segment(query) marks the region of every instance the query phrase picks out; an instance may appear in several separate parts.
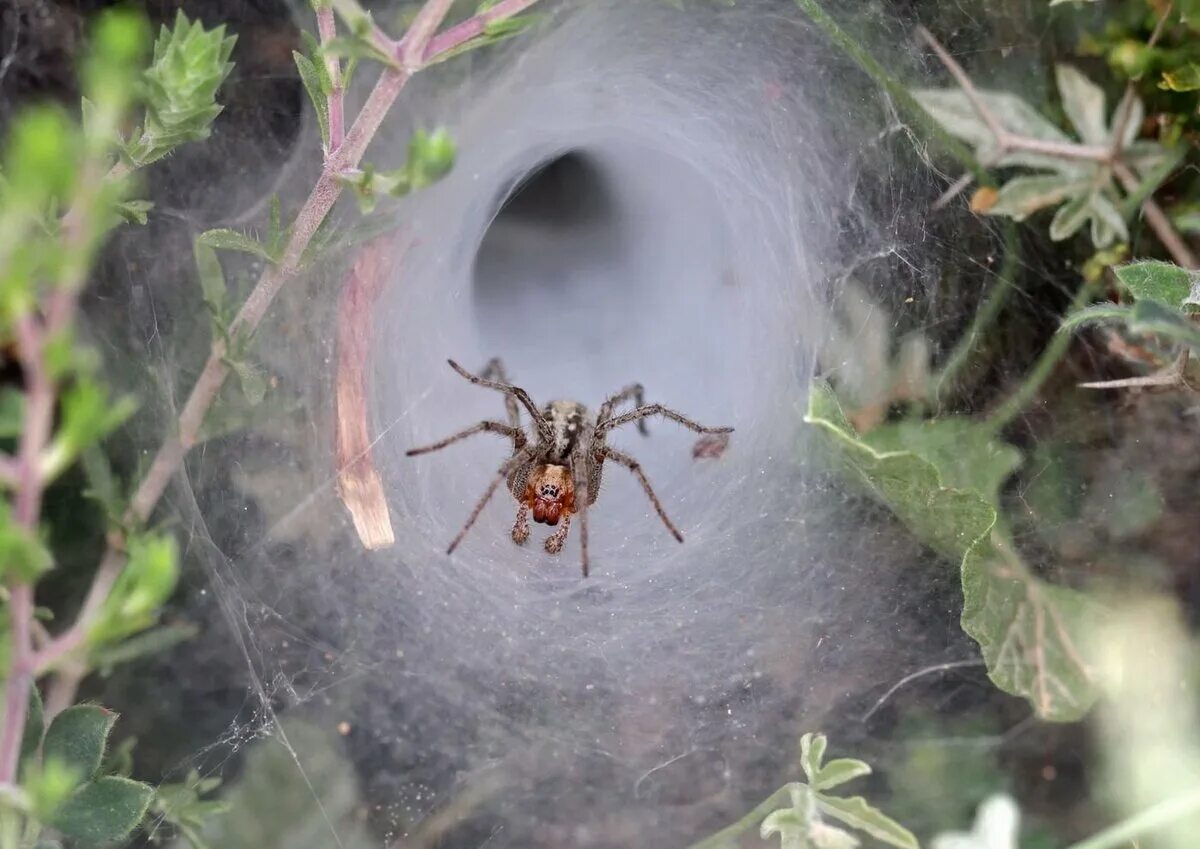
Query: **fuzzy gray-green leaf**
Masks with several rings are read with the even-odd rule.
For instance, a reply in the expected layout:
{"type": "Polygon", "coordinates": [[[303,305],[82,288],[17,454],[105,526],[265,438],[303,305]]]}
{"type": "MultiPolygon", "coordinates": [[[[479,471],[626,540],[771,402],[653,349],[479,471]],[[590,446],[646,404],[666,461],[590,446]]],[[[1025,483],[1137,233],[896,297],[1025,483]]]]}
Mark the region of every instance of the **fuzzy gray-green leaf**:
{"type": "Polygon", "coordinates": [[[276,260],[262,243],[250,236],[231,229],[220,228],[203,232],[196,241],[217,249],[248,253],[252,254],[272,263],[276,260]]]}
{"type": "Polygon", "coordinates": [[[800,759],[802,768],[810,783],[814,781],[821,769],[828,740],[824,734],[807,733],[801,737],[801,748],[800,759]]]}
{"type": "Polygon", "coordinates": [[[871,767],[865,762],[860,760],[847,758],[839,758],[828,762],[823,765],[814,779],[810,779],[810,783],[813,788],[820,791],[827,790],[858,778],[871,774],[871,767]]]}
{"type": "Polygon", "coordinates": [[[995,203],[986,211],[991,215],[1005,215],[1019,221],[1044,208],[1058,205],[1088,188],[1088,183],[1065,174],[1038,174],[1021,176],[1008,181],[1000,188],[995,203]]]}
{"type": "Polygon", "coordinates": [[[80,787],[63,805],[54,817],[52,825],[64,834],[77,840],[84,845],[95,846],[111,843],[126,837],[142,821],[154,793],[149,785],[125,778],[104,776],[80,787]]]}
{"type": "Polygon", "coordinates": [[[1103,90],[1074,67],[1067,65],[1058,65],[1055,70],[1057,83],[1064,111],[1084,142],[1091,145],[1106,145],[1109,141],[1105,107],[1105,96],[1103,90]]]}
{"type": "Polygon", "coordinates": [[[117,718],[115,713],[97,705],[74,705],[58,714],[47,729],[43,743],[43,755],[46,760],[57,760],[74,770],[85,780],[90,779],[99,770],[107,744],[109,734],[117,718]]]}
{"type": "Polygon", "coordinates": [[[1125,289],[1138,300],[1152,299],[1176,308],[1180,308],[1191,299],[1195,299],[1197,283],[1192,273],[1181,267],[1172,263],[1154,260],[1148,260],[1116,267],[1114,271],[1118,279],[1125,289]]]}
{"type": "Polygon", "coordinates": [[[1090,218],[1090,197],[1086,194],[1080,194],[1069,201],[1060,208],[1052,220],[1049,233],[1052,240],[1057,241],[1062,241],[1076,234],[1090,218]]]}
{"type": "Polygon", "coordinates": [[[855,829],[866,833],[877,840],[900,849],[919,849],[919,844],[915,836],[900,824],[869,804],[863,797],[840,798],[828,796],[818,793],[816,797],[818,809],[824,814],[835,819],[855,829]]]}
{"type": "Polygon", "coordinates": [[[315,64],[303,54],[297,51],[293,51],[293,57],[303,84],[316,113],[322,139],[323,146],[328,149],[330,141],[330,133],[328,99],[322,89],[321,76],[315,64]]]}

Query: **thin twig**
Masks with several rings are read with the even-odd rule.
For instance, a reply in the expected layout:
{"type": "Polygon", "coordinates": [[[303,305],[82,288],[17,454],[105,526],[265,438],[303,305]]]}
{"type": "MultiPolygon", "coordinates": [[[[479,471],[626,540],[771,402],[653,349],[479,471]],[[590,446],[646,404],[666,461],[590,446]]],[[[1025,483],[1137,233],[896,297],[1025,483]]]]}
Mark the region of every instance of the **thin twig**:
{"type": "Polygon", "coordinates": [[[489,24],[512,17],[534,4],[538,0],[502,0],[494,6],[486,10],[430,39],[421,64],[429,64],[439,56],[457,48],[469,41],[484,34],[489,24]]]}
{"type": "Polygon", "coordinates": [[[1189,357],[1189,351],[1185,348],[1171,364],[1151,374],[1147,375],[1113,380],[1088,382],[1079,384],[1080,388],[1101,389],[1132,388],[1141,387],[1176,386],[1185,385],[1184,377],[1189,357]]]}
{"type": "Polygon", "coordinates": [[[981,119],[995,138],[1000,156],[1016,151],[1025,151],[1058,158],[1102,162],[1109,161],[1111,152],[1108,146],[1089,145],[1021,136],[1011,133],[1002,126],[962,67],[927,29],[922,26],[916,29],[954,78],[981,119]]]}
{"type": "MultiPolygon", "coordinates": [[[[1139,74],[1127,83],[1122,100],[1117,111],[1117,117],[1114,123],[1110,157],[1112,161],[1117,161],[1122,156],[1124,145],[1124,140],[1133,111],[1133,106],[1136,101],[1136,83],[1142,78],[1143,74],[1139,74]]],[[[1160,39],[1165,28],[1166,21],[1173,10],[1173,0],[1170,0],[1165,6],[1146,45],[1148,50],[1153,48],[1160,39]]]]}
{"type": "MultiPolygon", "coordinates": [[[[326,50],[324,58],[332,89],[327,97],[327,104],[329,120],[329,153],[337,150],[343,142],[345,133],[344,114],[344,94],[340,59],[326,50]]],[[[328,46],[336,36],[336,22],[333,7],[321,5],[316,9],[318,32],[322,46],[328,46]]]]}
{"type": "MultiPolygon", "coordinates": [[[[1150,227],[1177,264],[1190,269],[1200,268],[1196,255],[1186,243],[1157,202],[1148,197],[1142,205],[1143,216],[1150,227]]],[[[1139,184],[1137,178],[1129,167],[1122,161],[1113,162],[1113,172],[1127,192],[1131,193],[1137,190],[1139,184]]]]}
{"type": "Polygon", "coordinates": [[[423,64],[427,46],[444,21],[455,0],[426,0],[397,46],[397,53],[403,68],[412,73],[420,69],[423,64]]]}

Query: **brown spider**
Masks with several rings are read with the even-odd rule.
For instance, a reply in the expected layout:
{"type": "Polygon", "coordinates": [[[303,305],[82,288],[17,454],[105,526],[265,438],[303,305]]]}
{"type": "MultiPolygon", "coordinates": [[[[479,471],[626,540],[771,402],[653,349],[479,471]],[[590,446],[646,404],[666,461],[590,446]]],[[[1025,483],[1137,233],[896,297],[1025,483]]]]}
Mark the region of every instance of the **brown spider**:
{"type": "Polygon", "coordinates": [[[486,420],[430,445],[406,451],[407,457],[432,452],[484,431],[501,435],[513,441],[513,453],[502,465],[447,550],[448,555],[455,550],[500,485],[504,481],[519,505],[511,537],[518,546],[525,543],[530,535],[529,516],[532,511],[534,522],[560,527],[544,542],[547,553],[560,553],[568,533],[572,514],[579,516],[582,574],[588,577],[587,509],[599,495],[604,461],[611,460],[629,469],[637,478],[665,526],[680,543],[684,539],[663,508],[637,460],[605,444],[609,431],[634,421],[643,435],[647,434],[645,419],[659,414],[701,434],[729,434],[733,427],[705,427],[660,404],[643,404],[643,386],[634,383],[605,400],[594,420],[582,404],[572,401],[554,401],[539,410],[526,391],[509,383],[499,359],[492,359],[479,377],[471,374],[452,360],[448,364],[467,381],[505,393],[508,423],[486,420]],[[535,433],[532,445],[521,423],[518,404],[524,407],[532,419],[535,433]],[[632,399],[636,408],[615,416],[616,407],[632,399]]]}

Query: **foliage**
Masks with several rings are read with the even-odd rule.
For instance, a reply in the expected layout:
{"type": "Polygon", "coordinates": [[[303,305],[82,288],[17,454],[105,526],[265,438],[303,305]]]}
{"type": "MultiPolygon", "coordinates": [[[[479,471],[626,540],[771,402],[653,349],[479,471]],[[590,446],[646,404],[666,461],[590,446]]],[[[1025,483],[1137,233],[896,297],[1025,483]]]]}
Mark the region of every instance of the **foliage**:
{"type": "MultiPolygon", "coordinates": [[[[1116,181],[1112,164],[1102,159],[1089,160],[1050,152],[1075,141],[1023,99],[1010,93],[980,92],[977,101],[963,88],[915,90],[913,95],[946,130],[974,147],[980,160],[1002,168],[1017,167],[1036,170],[1008,179],[994,196],[974,208],[991,215],[1003,215],[1021,221],[1043,209],[1058,208],[1048,228],[1052,239],[1060,241],[1071,237],[1090,221],[1091,240],[1098,250],[1110,247],[1117,239],[1128,240],[1129,230],[1121,208],[1124,197],[1116,181]],[[992,121],[1013,138],[1049,143],[1045,146],[1016,144],[997,136],[992,121]]],[[[1134,173],[1144,179],[1153,174],[1167,157],[1162,144],[1137,139],[1145,113],[1142,102],[1136,95],[1121,101],[1107,121],[1104,91],[1071,65],[1057,66],[1056,77],[1062,108],[1070,120],[1081,145],[1117,152],[1134,173]]]]}

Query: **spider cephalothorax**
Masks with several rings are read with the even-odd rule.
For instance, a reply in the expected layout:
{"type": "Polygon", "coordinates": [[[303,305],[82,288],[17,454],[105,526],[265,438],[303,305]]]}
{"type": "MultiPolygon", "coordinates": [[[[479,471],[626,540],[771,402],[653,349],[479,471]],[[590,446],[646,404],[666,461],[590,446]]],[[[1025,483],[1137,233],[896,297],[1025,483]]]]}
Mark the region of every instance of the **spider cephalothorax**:
{"type": "Polygon", "coordinates": [[[513,454],[503,463],[446,552],[452,553],[501,484],[505,482],[519,506],[511,537],[518,544],[525,544],[530,534],[529,519],[558,528],[545,542],[546,551],[557,554],[564,546],[573,516],[579,516],[582,572],[588,576],[587,508],[597,500],[605,461],[612,461],[629,469],[638,479],[664,525],[680,543],[684,539],[667,516],[637,460],[605,444],[609,431],[635,421],[641,433],[646,434],[645,418],[658,415],[669,418],[701,434],[731,434],[732,427],[705,427],[660,404],[644,405],[642,385],[634,383],[605,400],[594,418],[583,404],[572,401],[554,401],[539,410],[526,391],[508,383],[499,360],[491,360],[480,376],[471,375],[452,360],[449,365],[469,382],[504,392],[508,423],[486,420],[431,445],[408,450],[408,457],[435,451],[480,432],[496,433],[513,440],[513,454]],[[518,406],[524,407],[532,420],[533,443],[522,426],[518,406]],[[617,407],[631,400],[637,405],[632,411],[616,414],[617,407]]]}

